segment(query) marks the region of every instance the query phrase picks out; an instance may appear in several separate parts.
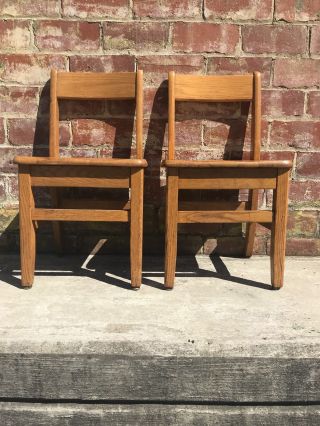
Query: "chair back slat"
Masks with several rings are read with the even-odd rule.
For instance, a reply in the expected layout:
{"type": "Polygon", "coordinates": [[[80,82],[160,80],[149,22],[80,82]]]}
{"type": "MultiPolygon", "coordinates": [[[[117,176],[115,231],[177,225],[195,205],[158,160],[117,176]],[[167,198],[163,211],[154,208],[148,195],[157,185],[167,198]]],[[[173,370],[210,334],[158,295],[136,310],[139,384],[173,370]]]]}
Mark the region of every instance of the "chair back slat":
{"type": "Polygon", "coordinates": [[[176,75],[175,80],[175,96],[176,100],[181,101],[229,102],[238,101],[248,101],[253,99],[253,74],[249,75],[205,76],[176,75]]]}
{"type": "Polygon", "coordinates": [[[52,69],[50,84],[50,125],[49,154],[51,158],[59,158],[59,99],[74,100],[125,100],[136,99],[136,143],[137,153],[136,158],[143,159],[143,153],[142,147],[143,139],[143,71],[120,73],[102,73],[68,72],[58,72],[52,69]]]}
{"type": "Polygon", "coordinates": [[[90,100],[109,99],[135,99],[135,91],[136,73],[94,73],[72,72],[59,72],[57,82],[57,97],[60,99],[86,99],[90,100]]]}
{"type": "Polygon", "coordinates": [[[251,152],[251,160],[260,160],[261,130],[261,74],[257,72],[245,75],[232,75],[202,76],[175,74],[172,70],[169,74],[168,81],[169,81],[168,130],[168,159],[172,161],[175,157],[175,101],[182,101],[219,102],[252,102],[251,152]]]}

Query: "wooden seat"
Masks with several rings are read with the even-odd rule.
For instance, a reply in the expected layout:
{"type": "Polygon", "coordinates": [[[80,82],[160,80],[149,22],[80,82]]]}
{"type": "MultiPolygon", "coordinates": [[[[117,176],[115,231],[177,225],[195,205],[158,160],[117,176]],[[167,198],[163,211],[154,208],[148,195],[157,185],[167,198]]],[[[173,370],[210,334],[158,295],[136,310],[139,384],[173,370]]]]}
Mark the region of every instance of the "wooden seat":
{"type": "Polygon", "coordinates": [[[20,229],[21,282],[23,287],[31,287],[34,280],[35,258],[36,245],[35,232],[37,221],[53,221],[53,228],[55,245],[62,250],[60,221],[106,221],[130,223],[130,240],[131,286],[137,288],[141,286],[142,258],[143,185],[144,169],[148,163],[143,159],[142,142],[143,118],[143,72],[140,70],[135,73],[90,73],[58,72],[52,69],[50,85],[50,122],[49,157],[15,157],[14,162],[18,164],[19,182],[20,229]],[[60,158],[59,153],[59,99],[86,100],[117,100],[136,99],[136,158],[119,159],[115,158],[60,158]],[[71,200],[62,198],[57,190],[62,187],[115,188],[130,188],[130,200],[126,201],[83,199],[71,200]],[[36,208],[32,187],[48,187],[54,203],[53,208],[36,208]]]}
{"type": "Polygon", "coordinates": [[[260,160],[261,130],[261,76],[259,72],[247,75],[221,76],[199,76],[181,75],[169,72],[168,158],[162,162],[167,169],[166,226],[165,271],[165,288],[173,288],[175,275],[177,250],[177,229],[179,223],[247,223],[245,256],[250,257],[253,251],[256,223],[260,223],[271,230],[271,277],[272,287],[276,289],[282,287],[284,272],[289,175],[293,163],[288,160],[280,160],[272,161],[260,160]],[[251,156],[251,160],[175,160],[175,107],[176,101],[235,102],[252,102],[251,156]],[[249,189],[249,202],[179,202],[178,194],[181,190],[226,189],[232,190],[249,189]],[[273,210],[258,210],[258,199],[259,189],[273,189],[273,210]]]}

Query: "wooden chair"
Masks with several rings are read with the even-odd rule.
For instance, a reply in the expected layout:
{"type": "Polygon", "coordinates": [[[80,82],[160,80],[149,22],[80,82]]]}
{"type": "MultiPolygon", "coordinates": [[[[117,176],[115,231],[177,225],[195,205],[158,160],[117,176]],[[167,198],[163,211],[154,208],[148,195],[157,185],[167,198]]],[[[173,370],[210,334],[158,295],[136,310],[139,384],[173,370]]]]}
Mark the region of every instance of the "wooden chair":
{"type": "Polygon", "coordinates": [[[143,158],[142,142],[143,126],[143,72],[131,73],[100,73],[58,72],[52,69],[50,85],[50,122],[49,157],[15,157],[14,162],[18,165],[19,183],[20,229],[21,280],[23,287],[31,287],[34,279],[36,241],[35,232],[37,221],[53,221],[55,243],[59,245],[61,240],[60,235],[59,221],[97,221],[130,222],[131,287],[139,288],[141,284],[142,256],[143,185],[144,168],[148,165],[143,158]],[[111,158],[60,158],[59,153],[59,99],[86,100],[119,100],[136,99],[136,158],[121,159],[111,158]],[[92,200],[84,200],[82,205],[78,201],[74,206],[70,200],[66,200],[66,206],[58,200],[57,190],[62,187],[115,188],[130,188],[130,201],[126,203],[108,202],[101,199],[99,204],[92,200]],[[34,187],[49,187],[56,203],[53,208],[36,208],[32,188],[34,187]]]}
{"type": "Polygon", "coordinates": [[[224,223],[243,222],[247,223],[245,256],[251,257],[253,250],[256,223],[261,223],[270,229],[271,223],[271,277],[272,287],[276,289],[282,287],[284,271],[289,176],[292,165],[291,161],[260,161],[261,107],[261,77],[259,72],[248,75],[218,76],[201,76],[179,75],[169,72],[169,112],[168,123],[169,127],[168,158],[163,162],[167,169],[166,230],[165,269],[165,288],[172,288],[174,284],[177,250],[177,223],[224,223]],[[212,160],[175,160],[175,101],[202,101],[231,102],[252,101],[251,160],[246,161],[212,160]],[[201,209],[201,204],[189,202],[179,202],[178,195],[180,189],[249,189],[249,201],[245,203],[207,203],[201,209]],[[263,210],[258,210],[258,189],[273,189],[273,211],[263,210]]]}

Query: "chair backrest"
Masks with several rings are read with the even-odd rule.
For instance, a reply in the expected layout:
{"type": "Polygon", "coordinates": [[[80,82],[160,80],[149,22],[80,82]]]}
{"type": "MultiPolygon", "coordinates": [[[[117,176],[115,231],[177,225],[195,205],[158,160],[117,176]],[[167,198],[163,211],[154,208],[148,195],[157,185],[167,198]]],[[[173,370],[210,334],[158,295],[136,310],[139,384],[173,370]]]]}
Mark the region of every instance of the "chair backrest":
{"type": "Polygon", "coordinates": [[[168,123],[168,159],[174,159],[175,147],[175,101],[222,102],[252,102],[251,150],[251,159],[256,160],[260,160],[261,132],[261,75],[258,71],[247,75],[232,75],[202,76],[175,74],[175,72],[169,72],[169,100],[168,123]]]}
{"type": "Polygon", "coordinates": [[[52,70],[50,84],[50,125],[49,148],[49,156],[55,158],[59,157],[59,99],[78,100],[125,100],[136,99],[136,146],[137,158],[143,158],[142,144],[143,132],[143,73],[141,69],[136,72],[116,73],[71,72],[59,72],[56,70],[52,70]]]}

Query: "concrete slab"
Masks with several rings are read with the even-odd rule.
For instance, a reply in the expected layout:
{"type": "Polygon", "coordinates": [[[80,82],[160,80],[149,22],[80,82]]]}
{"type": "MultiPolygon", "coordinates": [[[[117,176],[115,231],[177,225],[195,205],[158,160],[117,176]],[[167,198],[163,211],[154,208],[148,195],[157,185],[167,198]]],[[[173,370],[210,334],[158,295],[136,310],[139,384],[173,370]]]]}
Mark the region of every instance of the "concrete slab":
{"type": "Polygon", "coordinates": [[[47,257],[38,257],[35,285],[29,290],[20,290],[19,275],[19,259],[15,257],[2,257],[0,279],[0,353],[86,353],[117,354],[121,353],[174,356],[183,354],[187,356],[306,357],[320,357],[320,260],[316,258],[288,258],[286,264],[285,287],[279,291],[270,291],[269,276],[269,259],[265,257],[254,257],[250,259],[235,259],[214,257],[179,258],[175,289],[171,291],[163,290],[162,259],[144,258],[143,286],[137,292],[129,289],[129,269],[128,258],[97,257],[86,259],[75,257],[47,257]]]}
{"type": "Polygon", "coordinates": [[[83,259],[76,257],[39,257],[34,287],[29,290],[21,290],[19,280],[18,258],[2,257],[0,292],[0,399],[8,401],[58,401],[84,403],[89,401],[149,403],[186,403],[279,404],[319,404],[320,398],[320,297],[320,267],[318,259],[287,258],[286,285],[281,291],[269,291],[269,258],[235,259],[199,257],[179,259],[176,285],[173,291],[163,290],[162,259],[145,257],[143,287],[138,291],[130,290],[128,258],[94,257],[83,259]]]}

